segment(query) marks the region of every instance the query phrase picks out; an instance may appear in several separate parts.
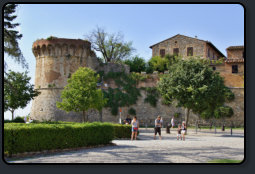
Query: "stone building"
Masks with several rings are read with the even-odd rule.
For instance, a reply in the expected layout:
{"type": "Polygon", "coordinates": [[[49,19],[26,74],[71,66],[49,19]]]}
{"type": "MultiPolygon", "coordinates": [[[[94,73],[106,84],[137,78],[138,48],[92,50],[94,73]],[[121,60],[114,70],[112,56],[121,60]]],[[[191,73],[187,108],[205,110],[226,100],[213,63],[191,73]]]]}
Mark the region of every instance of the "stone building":
{"type": "MultiPolygon", "coordinates": [[[[61,100],[61,91],[67,83],[67,79],[80,67],[89,67],[97,71],[103,71],[106,73],[111,71],[116,72],[124,71],[129,74],[129,67],[124,65],[108,63],[109,64],[100,64],[95,54],[91,49],[90,42],[77,39],[52,38],[48,39],[37,40],[33,43],[32,50],[36,59],[35,88],[40,90],[41,94],[32,101],[32,106],[30,115],[32,119],[37,120],[67,121],[78,122],[82,121],[82,113],[71,112],[67,113],[65,111],[59,110],[56,106],[56,102],[61,100]]],[[[159,55],[161,49],[165,49],[165,54],[172,54],[175,48],[179,49],[178,54],[188,57],[187,56],[188,49],[195,56],[208,57],[213,60],[225,56],[219,51],[209,42],[181,35],[177,35],[173,37],[152,46],[151,46],[154,55],[159,55]]],[[[138,99],[135,105],[121,108],[122,110],[122,119],[126,118],[128,111],[131,107],[136,110],[136,114],[142,126],[153,126],[156,115],[162,115],[164,122],[164,126],[169,123],[171,118],[176,112],[181,113],[179,120],[180,121],[184,119],[185,111],[183,108],[179,108],[172,105],[168,106],[161,103],[162,99],[159,97],[156,107],[154,107],[144,101],[147,95],[145,91],[141,90],[141,95],[138,99]]],[[[226,104],[231,106],[234,110],[234,116],[231,118],[226,120],[229,125],[230,121],[234,121],[235,126],[244,126],[244,96],[243,79],[239,74],[227,73],[225,71],[225,67],[221,73],[224,78],[226,86],[230,87],[236,96],[235,100],[226,104]]],[[[89,121],[98,121],[119,123],[119,115],[115,116],[112,115],[110,108],[104,108],[102,111],[102,116],[97,110],[90,110],[87,112],[89,121]]],[[[155,87],[159,79],[158,74],[149,74],[150,78],[148,78],[144,81],[140,81],[137,87],[155,87]]],[[[106,90],[109,88],[117,88],[117,85],[111,79],[105,81],[102,88],[106,90]]],[[[198,115],[191,113],[190,116],[190,124],[195,124],[195,121],[200,119],[198,115]]],[[[232,59],[237,58],[232,54],[232,59]]],[[[221,124],[221,120],[218,120],[218,124],[221,124]]]]}
{"type": "Polygon", "coordinates": [[[231,46],[226,49],[227,53],[227,58],[225,62],[225,72],[237,74],[244,74],[244,61],[245,57],[244,52],[244,46],[231,46]]]}
{"type": "Polygon", "coordinates": [[[50,37],[47,39],[43,39],[35,41],[32,46],[32,50],[36,60],[35,83],[35,88],[40,90],[41,94],[35,98],[32,102],[32,106],[30,114],[32,119],[36,120],[69,121],[81,121],[81,113],[77,113],[73,112],[66,113],[65,111],[59,110],[56,106],[56,102],[61,100],[61,91],[67,83],[67,79],[80,67],[89,67],[96,71],[116,71],[114,72],[123,71],[129,73],[129,67],[124,65],[114,64],[100,64],[95,54],[91,49],[91,43],[87,41],[79,39],[68,39],[62,38],[50,37]]]}
{"type": "Polygon", "coordinates": [[[152,50],[152,57],[156,56],[160,56],[163,57],[167,54],[172,55],[177,55],[185,58],[191,56],[197,56],[205,58],[209,58],[211,60],[217,60],[222,57],[226,56],[218,50],[211,42],[199,39],[177,34],[177,35],[162,41],[151,46],[150,47],[152,50]]]}

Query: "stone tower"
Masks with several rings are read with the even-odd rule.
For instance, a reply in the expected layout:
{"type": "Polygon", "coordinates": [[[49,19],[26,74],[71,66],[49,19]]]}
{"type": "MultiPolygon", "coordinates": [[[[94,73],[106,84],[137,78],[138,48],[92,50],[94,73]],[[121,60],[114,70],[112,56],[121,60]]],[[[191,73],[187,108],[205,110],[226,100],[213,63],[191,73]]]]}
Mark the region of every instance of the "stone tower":
{"type": "Polygon", "coordinates": [[[35,84],[35,88],[40,90],[41,94],[33,100],[30,114],[32,119],[36,120],[69,121],[82,121],[79,113],[72,112],[66,113],[65,111],[59,110],[56,106],[56,101],[61,101],[60,97],[61,91],[67,83],[67,79],[80,67],[89,67],[95,70],[98,67],[99,63],[93,51],[91,51],[91,46],[90,42],[78,39],[69,39],[50,37],[51,38],[38,40],[33,43],[32,50],[36,60],[35,84]]]}

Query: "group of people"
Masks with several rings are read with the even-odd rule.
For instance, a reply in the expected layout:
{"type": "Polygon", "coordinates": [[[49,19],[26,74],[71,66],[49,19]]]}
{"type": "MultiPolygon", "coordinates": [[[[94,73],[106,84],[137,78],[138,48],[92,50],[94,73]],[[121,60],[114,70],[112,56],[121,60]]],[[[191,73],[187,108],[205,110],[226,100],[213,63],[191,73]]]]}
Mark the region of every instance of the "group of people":
{"type": "MultiPolygon", "coordinates": [[[[161,129],[163,126],[163,121],[161,117],[159,116],[157,116],[157,118],[155,120],[154,136],[154,140],[156,139],[156,135],[159,134],[160,141],[162,139],[161,134],[161,129]]],[[[182,125],[178,123],[177,134],[177,140],[181,139],[181,140],[185,141],[186,126],[185,122],[183,120],[182,125]]],[[[131,140],[135,139],[136,141],[137,133],[139,128],[139,124],[136,116],[134,116],[132,122],[131,120],[132,129],[131,140]]],[[[174,127],[174,118],[172,118],[171,123],[172,127],[174,127]]]]}

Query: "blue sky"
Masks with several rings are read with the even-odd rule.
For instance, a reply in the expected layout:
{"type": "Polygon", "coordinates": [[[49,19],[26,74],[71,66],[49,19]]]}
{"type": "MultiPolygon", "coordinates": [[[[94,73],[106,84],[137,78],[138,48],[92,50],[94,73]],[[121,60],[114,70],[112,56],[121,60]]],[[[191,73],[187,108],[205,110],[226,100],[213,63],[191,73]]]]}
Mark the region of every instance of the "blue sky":
{"type": "MultiPolygon", "coordinates": [[[[152,52],[149,46],[173,36],[177,34],[181,34],[193,37],[197,36],[199,39],[211,41],[225,56],[227,46],[244,45],[244,10],[242,6],[237,4],[127,4],[123,5],[117,4],[29,4],[21,4],[16,11],[18,16],[16,20],[20,25],[17,29],[24,35],[19,42],[20,47],[29,65],[29,75],[31,78],[31,83],[34,83],[35,69],[35,59],[32,53],[32,44],[35,40],[52,36],[64,38],[85,39],[85,35],[92,31],[96,26],[103,27],[108,33],[122,32],[125,41],[132,41],[136,51],[133,55],[138,55],[142,57],[146,60],[150,59],[152,52]]],[[[24,71],[21,66],[14,62],[7,56],[5,55],[4,59],[8,64],[9,69],[20,72],[24,71]]],[[[29,114],[31,107],[31,101],[26,108],[15,111],[15,116],[23,116],[29,114]]],[[[10,112],[6,112],[4,116],[6,120],[11,118],[10,112]]]]}

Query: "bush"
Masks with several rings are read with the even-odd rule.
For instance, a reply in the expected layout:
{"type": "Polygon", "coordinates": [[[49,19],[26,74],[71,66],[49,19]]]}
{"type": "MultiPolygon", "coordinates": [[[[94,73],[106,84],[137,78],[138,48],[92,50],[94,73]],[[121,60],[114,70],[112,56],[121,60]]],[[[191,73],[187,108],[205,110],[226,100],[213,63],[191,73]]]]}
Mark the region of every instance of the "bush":
{"type": "Polygon", "coordinates": [[[131,136],[131,125],[124,125],[118,124],[114,124],[114,138],[130,138],[131,136]]]}
{"type": "Polygon", "coordinates": [[[146,67],[145,66],[145,60],[143,58],[136,56],[137,57],[133,57],[132,59],[125,60],[124,63],[130,66],[130,72],[138,72],[145,71],[146,67]]]}
{"type": "Polygon", "coordinates": [[[235,95],[234,94],[230,89],[226,87],[225,90],[225,95],[227,102],[233,101],[235,99],[235,95]]]}
{"type": "Polygon", "coordinates": [[[13,121],[11,120],[4,120],[4,123],[11,123],[13,121]]]}
{"type": "Polygon", "coordinates": [[[20,117],[16,117],[12,122],[17,123],[25,123],[24,118],[20,117]]]}
{"type": "Polygon", "coordinates": [[[231,117],[233,114],[233,109],[231,107],[227,106],[223,106],[218,108],[215,110],[215,116],[216,118],[231,117]]]}
{"type": "Polygon", "coordinates": [[[114,138],[114,126],[109,123],[103,123],[96,122],[92,123],[61,123],[57,124],[39,123],[32,124],[10,123],[4,123],[4,152],[9,155],[17,153],[38,151],[56,149],[60,149],[80,147],[89,146],[94,145],[107,144],[114,138]]]}
{"type": "Polygon", "coordinates": [[[168,70],[169,63],[169,59],[168,61],[165,57],[155,56],[156,57],[152,57],[149,61],[150,62],[148,62],[150,66],[151,66],[154,71],[165,72],[163,71],[168,70]]]}

